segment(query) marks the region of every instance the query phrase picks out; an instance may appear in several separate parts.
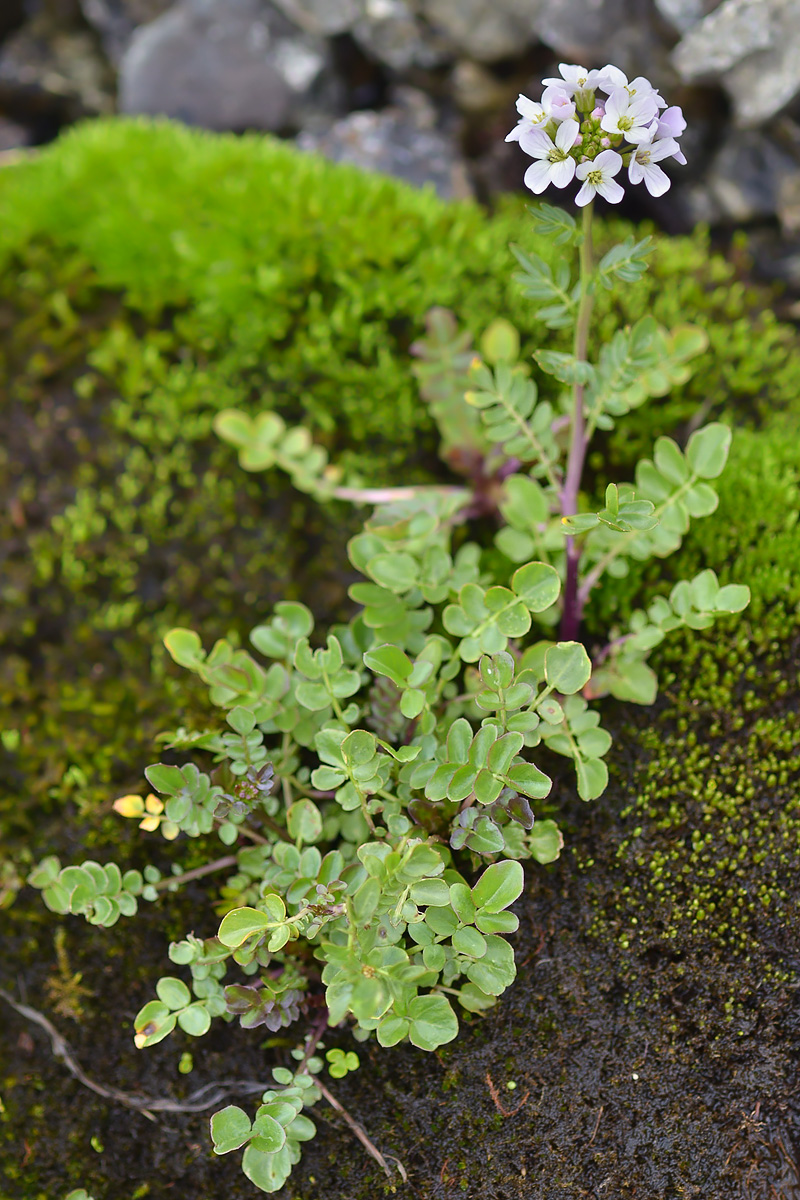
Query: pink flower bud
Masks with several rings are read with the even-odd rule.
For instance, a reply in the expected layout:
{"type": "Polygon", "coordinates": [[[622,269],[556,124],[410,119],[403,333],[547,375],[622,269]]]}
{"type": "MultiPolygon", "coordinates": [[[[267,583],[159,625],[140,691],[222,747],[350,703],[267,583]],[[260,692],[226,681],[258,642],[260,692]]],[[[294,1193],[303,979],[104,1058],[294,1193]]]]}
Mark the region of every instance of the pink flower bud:
{"type": "Polygon", "coordinates": [[[611,145],[610,137],[604,136],[600,142],[601,146],[608,149],[611,145]]]}
{"type": "Polygon", "coordinates": [[[597,120],[601,120],[605,113],[605,106],[599,103],[593,110],[590,115],[593,119],[597,120]]]}

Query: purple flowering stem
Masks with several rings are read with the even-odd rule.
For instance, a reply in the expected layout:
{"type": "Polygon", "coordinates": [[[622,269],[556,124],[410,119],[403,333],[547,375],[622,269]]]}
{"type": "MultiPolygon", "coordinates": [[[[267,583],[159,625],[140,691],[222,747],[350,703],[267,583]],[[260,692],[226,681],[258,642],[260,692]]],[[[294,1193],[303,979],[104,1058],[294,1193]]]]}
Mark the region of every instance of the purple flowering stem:
{"type": "MultiPolygon", "coordinates": [[[[566,475],[560,497],[562,517],[569,517],[577,512],[578,497],[588,442],[584,411],[584,383],[575,383],[572,388],[574,398],[570,445],[566,475]]],[[[593,201],[582,209],[582,238],[579,249],[581,291],[574,340],[574,358],[579,361],[586,361],[589,329],[593,304],[593,291],[591,280],[593,266],[592,239],[593,201]]],[[[564,592],[564,605],[560,629],[560,640],[576,640],[579,631],[583,607],[578,594],[578,571],[580,552],[572,535],[566,538],[566,576],[564,592]]]]}

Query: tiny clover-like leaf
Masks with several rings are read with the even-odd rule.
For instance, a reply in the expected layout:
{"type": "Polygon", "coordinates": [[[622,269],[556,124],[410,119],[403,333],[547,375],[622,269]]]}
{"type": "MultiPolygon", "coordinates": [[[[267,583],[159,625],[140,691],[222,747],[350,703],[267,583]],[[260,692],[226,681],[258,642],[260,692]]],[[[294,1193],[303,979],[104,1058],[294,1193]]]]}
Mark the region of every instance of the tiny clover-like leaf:
{"type": "Polygon", "coordinates": [[[246,1177],[262,1191],[270,1193],[280,1190],[291,1172],[293,1161],[297,1160],[298,1155],[293,1159],[290,1151],[291,1147],[288,1143],[273,1153],[264,1153],[254,1143],[250,1143],[245,1150],[242,1162],[242,1169],[246,1177]]]}
{"type": "Polygon", "coordinates": [[[716,422],[705,426],[692,434],[686,448],[686,459],[694,475],[707,479],[716,478],[721,474],[727,461],[732,435],[730,428],[716,422]]]}
{"type": "Polygon", "coordinates": [[[211,1016],[204,1004],[196,1001],[177,1014],[177,1023],[182,1030],[191,1036],[196,1037],[204,1036],[209,1030],[211,1023],[211,1016]]]}
{"type": "Polygon", "coordinates": [[[518,568],[512,577],[511,586],[515,594],[531,612],[542,613],[557,601],[561,588],[561,583],[557,572],[551,565],[540,562],[532,562],[518,568]]]}
{"type": "Polygon", "coordinates": [[[386,676],[399,687],[405,686],[413,668],[413,664],[404,651],[395,645],[387,644],[370,649],[364,653],[363,658],[365,665],[375,673],[386,676]]]}
{"type": "Polygon", "coordinates": [[[191,994],[185,983],[180,979],[172,977],[161,977],[156,986],[156,992],[159,998],[169,1009],[174,1011],[183,1008],[191,1003],[191,994]]]}
{"type": "Polygon", "coordinates": [[[255,1118],[252,1128],[253,1139],[251,1145],[263,1153],[273,1154],[282,1149],[286,1142],[286,1132],[283,1126],[273,1116],[261,1111],[255,1118]]]}
{"type": "MultiPolygon", "coordinates": [[[[265,932],[275,922],[267,913],[248,907],[242,907],[229,912],[223,919],[219,929],[218,937],[222,944],[230,948],[237,948],[252,935],[265,932]]],[[[283,919],[279,916],[277,920],[283,919]]]]}
{"type": "Polygon", "coordinates": [[[286,816],[287,829],[291,837],[308,845],[313,844],[321,838],[323,830],[322,817],[318,808],[313,802],[307,799],[301,799],[292,804],[288,810],[286,816]]]}
{"type": "Polygon", "coordinates": [[[231,1105],[213,1114],[210,1121],[210,1128],[214,1153],[218,1155],[223,1155],[239,1148],[249,1141],[253,1134],[252,1122],[246,1112],[237,1106],[231,1105]]]}
{"type": "Polygon", "coordinates": [[[592,663],[583,645],[575,641],[559,643],[548,648],[545,655],[545,676],[547,683],[563,696],[579,692],[590,679],[592,668],[592,663]]]}
{"type": "Polygon", "coordinates": [[[518,331],[506,318],[497,318],[487,327],[480,341],[480,350],[484,359],[493,366],[503,362],[516,362],[519,357],[520,349],[520,339],[518,331]]]}
{"type": "Polygon", "coordinates": [[[176,1021],[176,1016],[164,1002],[156,1000],[148,1003],[141,1009],[134,1021],[134,1043],[138,1049],[156,1044],[169,1035],[175,1027],[176,1021]]]}
{"type": "Polygon", "coordinates": [[[496,913],[510,906],[520,895],[524,886],[524,877],[522,867],[518,861],[509,860],[488,866],[471,890],[471,898],[476,908],[492,913],[496,913]]]}
{"type": "Polygon", "coordinates": [[[179,665],[192,670],[197,670],[202,664],[206,656],[200,637],[194,631],[183,628],[174,628],[167,633],[164,638],[164,644],[172,659],[179,665]]]}
{"type": "Polygon", "coordinates": [[[563,838],[555,822],[548,819],[536,821],[528,837],[528,844],[532,856],[537,862],[544,864],[554,861],[558,858],[563,847],[563,838]]]}
{"type": "Polygon", "coordinates": [[[453,1040],[458,1035],[458,1020],[447,998],[441,995],[432,994],[424,996],[417,996],[411,1002],[408,1008],[410,1022],[408,1034],[410,1042],[419,1048],[430,1051],[453,1040]]]}

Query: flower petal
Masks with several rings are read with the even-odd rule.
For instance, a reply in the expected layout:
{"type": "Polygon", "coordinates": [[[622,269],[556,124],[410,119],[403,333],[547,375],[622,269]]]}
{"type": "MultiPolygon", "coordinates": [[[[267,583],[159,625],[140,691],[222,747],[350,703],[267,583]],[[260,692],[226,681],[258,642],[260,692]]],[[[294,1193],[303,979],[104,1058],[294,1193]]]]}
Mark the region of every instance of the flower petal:
{"type": "Polygon", "coordinates": [[[597,187],[598,193],[606,200],[610,203],[619,203],[622,199],[624,195],[624,190],[615,180],[605,177],[597,187]]]}
{"type": "Polygon", "coordinates": [[[523,181],[525,186],[536,194],[541,194],[549,185],[551,181],[551,165],[547,160],[543,160],[534,163],[526,170],[523,181]]]}
{"type": "Polygon", "coordinates": [[[646,188],[651,195],[657,197],[663,195],[671,187],[671,181],[662,168],[655,164],[651,164],[644,169],[644,180],[646,188]]]}
{"type": "Polygon", "coordinates": [[[574,158],[568,157],[562,161],[552,164],[550,174],[551,182],[558,188],[564,188],[571,182],[575,175],[576,164],[574,158]]]}
{"type": "Polygon", "coordinates": [[[579,191],[575,199],[575,203],[579,206],[583,207],[593,200],[596,190],[593,185],[586,181],[579,191]]]}
{"type": "Polygon", "coordinates": [[[599,154],[589,168],[602,170],[604,176],[613,176],[617,174],[623,165],[623,161],[622,156],[612,149],[606,149],[599,154]]]}
{"type": "Polygon", "coordinates": [[[559,127],[555,139],[555,143],[558,148],[565,152],[572,148],[580,132],[580,128],[578,122],[570,119],[564,121],[559,127]]]}

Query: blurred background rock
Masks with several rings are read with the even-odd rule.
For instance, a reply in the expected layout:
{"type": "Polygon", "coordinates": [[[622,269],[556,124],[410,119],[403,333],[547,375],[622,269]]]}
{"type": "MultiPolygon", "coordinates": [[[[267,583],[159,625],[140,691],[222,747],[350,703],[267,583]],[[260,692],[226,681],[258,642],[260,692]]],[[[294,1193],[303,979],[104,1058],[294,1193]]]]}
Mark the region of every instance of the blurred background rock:
{"type": "Polygon", "coordinates": [[[626,197],[626,216],[653,218],[669,232],[682,232],[702,220],[721,232],[748,227],[758,270],[800,288],[800,0],[2,0],[0,7],[0,152],[50,141],[65,125],[100,113],[159,114],[212,130],[268,131],[335,159],[390,173],[417,185],[430,182],[444,197],[473,196],[486,204],[499,191],[519,190],[526,160],[516,145],[502,141],[516,119],[514,101],[520,91],[537,98],[542,76],[552,73],[561,59],[593,66],[612,61],[630,74],[646,74],[670,101],[683,106],[689,125],[683,142],[690,166],[674,168],[675,187],[659,200],[640,188],[626,197]]]}

